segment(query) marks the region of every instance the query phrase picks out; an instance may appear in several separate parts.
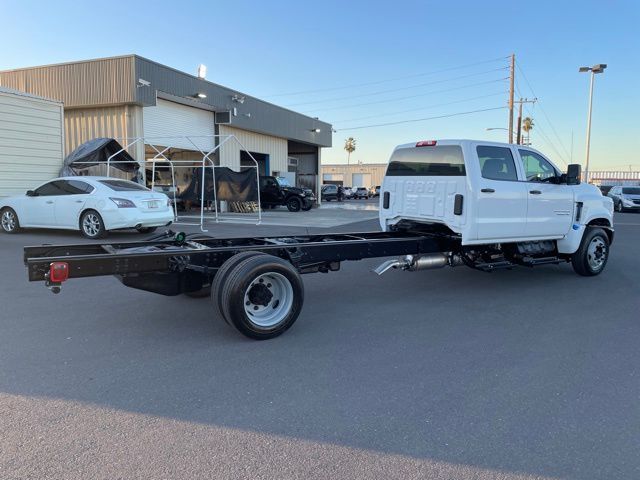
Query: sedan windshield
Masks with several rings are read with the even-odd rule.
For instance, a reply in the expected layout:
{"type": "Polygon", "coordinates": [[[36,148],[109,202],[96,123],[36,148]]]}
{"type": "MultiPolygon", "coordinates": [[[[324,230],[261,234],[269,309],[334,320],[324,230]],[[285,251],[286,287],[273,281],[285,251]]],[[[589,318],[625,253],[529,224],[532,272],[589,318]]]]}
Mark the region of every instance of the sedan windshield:
{"type": "Polygon", "coordinates": [[[139,184],[130,181],[113,179],[114,180],[100,180],[99,182],[105,185],[111,189],[115,191],[148,191],[149,189],[139,184]]]}
{"type": "Polygon", "coordinates": [[[634,188],[630,187],[626,187],[622,189],[622,193],[624,194],[631,195],[640,195],[640,187],[636,187],[634,188]]]}

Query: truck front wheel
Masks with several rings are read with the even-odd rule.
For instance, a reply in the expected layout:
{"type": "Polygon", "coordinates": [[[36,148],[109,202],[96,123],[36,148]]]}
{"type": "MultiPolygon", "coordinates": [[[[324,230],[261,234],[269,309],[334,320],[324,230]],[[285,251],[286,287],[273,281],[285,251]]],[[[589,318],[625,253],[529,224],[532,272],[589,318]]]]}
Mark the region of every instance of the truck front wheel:
{"type": "Polygon", "coordinates": [[[297,212],[301,210],[302,206],[302,201],[297,197],[290,197],[286,202],[287,209],[291,212],[297,212]]]}
{"type": "Polygon", "coordinates": [[[294,324],[302,308],[304,297],[304,287],[301,277],[288,261],[271,255],[261,254],[248,257],[236,265],[228,274],[221,287],[220,297],[222,314],[227,322],[231,324],[245,336],[259,340],[269,339],[280,335],[294,324]]]}
{"type": "Polygon", "coordinates": [[[600,274],[604,269],[608,260],[610,248],[609,239],[605,231],[600,228],[592,228],[588,227],[584,234],[579,249],[571,256],[572,264],[574,271],[580,275],[587,276],[594,276],[600,274]]]}

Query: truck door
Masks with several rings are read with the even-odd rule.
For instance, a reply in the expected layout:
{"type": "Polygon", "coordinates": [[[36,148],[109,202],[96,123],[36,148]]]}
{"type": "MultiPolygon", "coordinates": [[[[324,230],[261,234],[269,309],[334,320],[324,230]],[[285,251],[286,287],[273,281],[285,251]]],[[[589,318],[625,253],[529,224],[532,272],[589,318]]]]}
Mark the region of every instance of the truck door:
{"type": "Polygon", "coordinates": [[[527,188],[528,207],[527,220],[525,231],[526,237],[552,237],[565,235],[570,231],[573,215],[574,197],[573,188],[565,184],[552,183],[554,179],[560,177],[560,172],[546,159],[541,155],[528,149],[519,149],[519,154],[527,180],[526,184],[527,188]]]}
{"type": "Polygon", "coordinates": [[[518,181],[518,176],[512,148],[486,145],[477,145],[476,150],[480,165],[481,177],[478,183],[477,200],[477,226],[478,240],[493,240],[523,237],[525,233],[527,210],[526,183],[518,181]]]}

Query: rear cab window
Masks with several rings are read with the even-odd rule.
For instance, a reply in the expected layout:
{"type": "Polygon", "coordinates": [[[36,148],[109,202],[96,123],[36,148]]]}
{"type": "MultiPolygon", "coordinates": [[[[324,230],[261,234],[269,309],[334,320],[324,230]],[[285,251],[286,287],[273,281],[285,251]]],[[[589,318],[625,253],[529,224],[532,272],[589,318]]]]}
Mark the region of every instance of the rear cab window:
{"type": "Polygon", "coordinates": [[[386,174],[388,176],[465,176],[466,174],[462,149],[459,145],[438,145],[434,146],[400,148],[394,151],[390,159],[386,174]]]}
{"type": "Polygon", "coordinates": [[[149,191],[148,188],[139,184],[125,180],[120,180],[115,179],[111,180],[99,180],[100,183],[106,186],[115,191],[149,191]]]}

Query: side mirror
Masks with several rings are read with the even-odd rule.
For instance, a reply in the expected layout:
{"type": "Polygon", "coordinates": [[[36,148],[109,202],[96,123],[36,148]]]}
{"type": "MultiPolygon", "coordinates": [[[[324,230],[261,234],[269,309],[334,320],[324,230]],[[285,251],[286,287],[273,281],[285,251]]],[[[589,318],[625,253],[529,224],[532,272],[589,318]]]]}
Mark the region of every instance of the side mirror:
{"type": "Polygon", "coordinates": [[[581,170],[581,164],[569,164],[567,169],[566,180],[567,185],[576,185],[580,184],[581,170]]]}
{"type": "Polygon", "coordinates": [[[34,190],[29,190],[26,192],[26,196],[33,197],[33,196],[37,196],[37,195],[34,190]]]}

